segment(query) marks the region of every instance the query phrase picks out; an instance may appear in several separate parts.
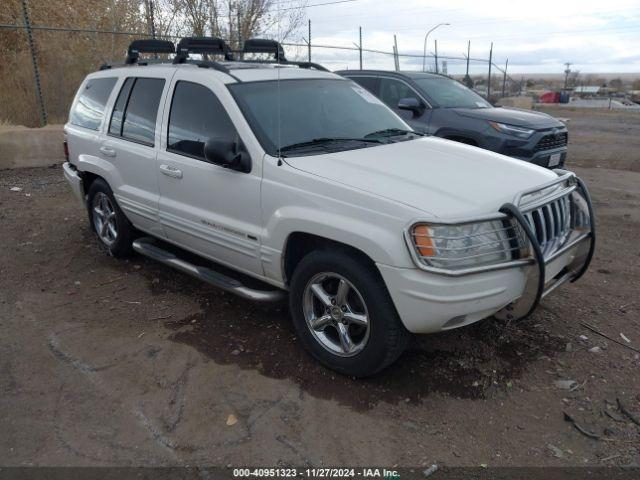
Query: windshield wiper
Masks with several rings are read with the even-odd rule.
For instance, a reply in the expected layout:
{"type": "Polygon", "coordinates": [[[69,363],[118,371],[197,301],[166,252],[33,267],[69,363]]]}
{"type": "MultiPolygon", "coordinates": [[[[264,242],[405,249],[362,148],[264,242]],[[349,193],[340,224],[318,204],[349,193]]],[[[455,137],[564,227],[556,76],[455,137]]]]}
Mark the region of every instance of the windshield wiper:
{"type": "Polygon", "coordinates": [[[413,134],[419,136],[423,136],[425,134],[411,130],[407,130],[395,128],[384,129],[367,134],[364,138],[368,139],[372,137],[388,137],[404,135],[413,134]]]}
{"type": "Polygon", "coordinates": [[[323,138],[318,138],[308,141],[291,144],[280,148],[280,151],[283,152],[302,148],[313,147],[319,147],[334,143],[347,142],[381,143],[384,143],[379,140],[370,138],[356,138],[334,137],[321,137],[323,138]]]}

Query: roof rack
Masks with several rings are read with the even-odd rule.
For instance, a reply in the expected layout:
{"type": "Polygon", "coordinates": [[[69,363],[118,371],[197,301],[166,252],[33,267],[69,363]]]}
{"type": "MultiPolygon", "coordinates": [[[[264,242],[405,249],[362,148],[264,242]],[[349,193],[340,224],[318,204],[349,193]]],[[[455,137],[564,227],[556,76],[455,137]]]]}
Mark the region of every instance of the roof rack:
{"type": "Polygon", "coordinates": [[[135,40],[129,45],[125,64],[131,65],[138,62],[139,53],[175,53],[175,47],[172,41],[153,39],[142,39],[140,40],[135,40]]]}
{"type": "Polygon", "coordinates": [[[250,39],[245,41],[244,48],[241,53],[269,53],[274,55],[274,60],[235,60],[233,52],[222,39],[213,37],[185,37],[178,42],[177,52],[172,41],[152,39],[136,40],[131,43],[128,49],[128,53],[124,63],[106,63],[101,66],[100,70],[110,69],[115,66],[161,64],[171,63],[176,64],[192,64],[202,68],[210,68],[223,72],[240,81],[237,77],[230,73],[231,66],[212,60],[197,60],[188,58],[190,53],[218,55],[224,55],[225,61],[234,61],[248,64],[252,63],[261,64],[293,65],[303,68],[330,71],[317,63],[290,61],[285,58],[283,46],[278,41],[263,39],[250,39]],[[139,61],[139,53],[176,53],[174,60],[158,59],[146,59],[139,61]]]}
{"type": "Polygon", "coordinates": [[[273,40],[263,39],[249,39],[244,42],[243,51],[244,54],[249,53],[266,53],[273,54],[276,61],[286,62],[283,46],[278,42],[273,40]]]}
{"type": "MultiPolygon", "coordinates": [[[[310,62],[306,62],[290,61],[285,58],[284,50],[281,44],[275,40],[263,39],[250,39],[245,41],[242,53],[244,54],[251,53],[266,53],[273,54],[274,60],[269,62],[285,65],[294,65],[299,67],[308,69],[312,68],[323,71],[329,71],[328,69],[316,63],[310,62]]],[[[244,63],[266,63],[262,60],[240,60],[244,63]]]]}
{"type": "Polygon", "coordinates": [[[177,54],[173,61],[174,64],[186,63],[190,53],[208,54],[215,55],[224,55],[225,60],[229,61],[233,61],[234,59],[233,53],[223,39],[212,37],[186,37],[181,39],[178,44],[176,52],[177,54]]]}

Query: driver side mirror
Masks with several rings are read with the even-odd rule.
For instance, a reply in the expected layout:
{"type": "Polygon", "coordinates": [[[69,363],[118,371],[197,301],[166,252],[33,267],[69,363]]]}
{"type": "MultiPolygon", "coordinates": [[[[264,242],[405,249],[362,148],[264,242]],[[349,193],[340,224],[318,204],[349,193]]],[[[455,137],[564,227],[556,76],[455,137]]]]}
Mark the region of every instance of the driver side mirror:
{"type": "Polygon", "coordinates": [[[222,140],[215,138],[210,138],[205,142],[204,149],[204,156],[207,161],[230,169],[246,173],[251,172],[251,160],[249,155],[245,150],[242,144],[237,142],[222,140]]]}
{"type": "Polygon", "coordinates": [[[401,110],[405,110],[413,112],[413,117],[421,116],[425,109],[426,108],[422,102],[415,98],[411,97],[409,98],[403,98],[399,100],[397,108],[401,110]]]}

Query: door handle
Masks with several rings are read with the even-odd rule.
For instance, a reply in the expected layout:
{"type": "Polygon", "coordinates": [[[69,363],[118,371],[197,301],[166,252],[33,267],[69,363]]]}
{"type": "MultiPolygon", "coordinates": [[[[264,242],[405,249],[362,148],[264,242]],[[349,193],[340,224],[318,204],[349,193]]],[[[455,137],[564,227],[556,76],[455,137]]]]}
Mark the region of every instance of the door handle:
{"type": "Polygon", "coordinates": [[[177,178],[183,178],[183,174],[182,170],[178,169],[178,168],[171,165],[161,164],[159,168],[160,168],[161,173],[170,177],[177,178]]]}
{"type": "Polygon", "coordinates": [[[100,152],[104,155],[108,157],[116,157],[116,152],[113,148],[105,146],[101,146],[100,148],[100,152]]]}

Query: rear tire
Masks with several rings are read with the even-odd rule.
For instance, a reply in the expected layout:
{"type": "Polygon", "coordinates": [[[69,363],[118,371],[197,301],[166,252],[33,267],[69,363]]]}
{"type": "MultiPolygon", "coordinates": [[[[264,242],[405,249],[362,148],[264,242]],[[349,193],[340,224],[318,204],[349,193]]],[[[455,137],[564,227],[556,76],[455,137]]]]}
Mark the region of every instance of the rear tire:
{"type": "Polygon", "coordinates": [[[289,298],[291,315],[296,329],[303,345],[319,362],[340,373],[357,377],[363,377],[375,374],[395,361],[405,349],[410,339],[410,334],[402,324],[385,284],[375,266],[346,251],[320,250],[309,253],[301,260],[293,273],[289,298]]]}
{"type": "Polygon", "coordinates": [[[101,179],[96,179],[89,188],[87,205],[90,225],[96,234],[101,245],[111,255],[115,257],[126,257],[132,253],[132,244],[134,237],[134,227],[126,217],[118,205],[112,191],[107,183],[101,179]]]}

